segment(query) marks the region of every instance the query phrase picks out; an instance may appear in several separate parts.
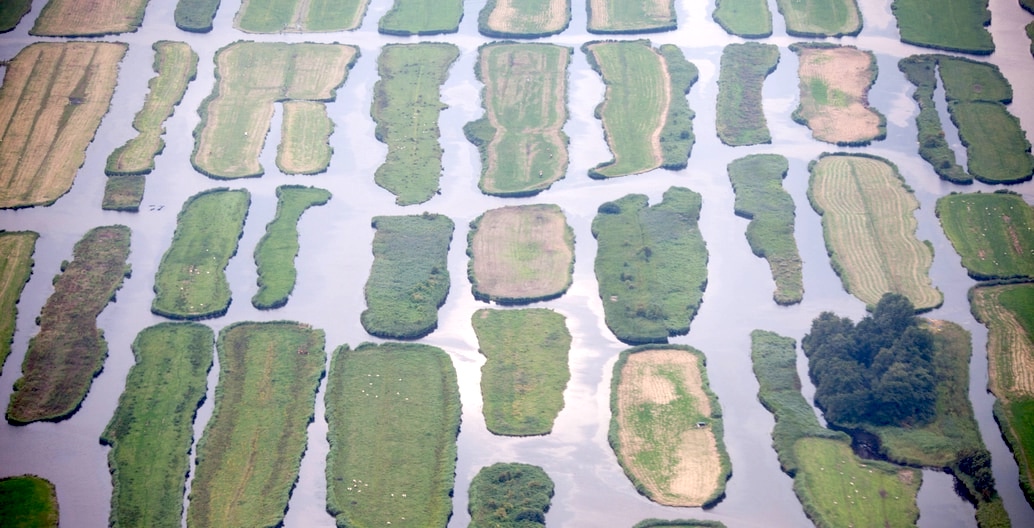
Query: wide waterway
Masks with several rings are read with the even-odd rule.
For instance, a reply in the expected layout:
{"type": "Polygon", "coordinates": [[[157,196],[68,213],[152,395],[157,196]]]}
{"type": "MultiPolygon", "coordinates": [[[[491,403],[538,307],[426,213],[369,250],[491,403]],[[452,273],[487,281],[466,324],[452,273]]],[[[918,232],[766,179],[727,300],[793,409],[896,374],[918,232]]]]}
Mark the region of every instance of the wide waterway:
{"type": "MultiPolygon", "coordinates": [[[[781,64],[765,83],[764,105],[774,144],[735,148],[721,145],[714,132],[718,63],[723,45],[743,40],[728,36],[710,17],[714,2],[678,0],[679,30],[645,36],[655,44],[676,43],[701,72],[689,96],[697,141],[687,168],[598,181],[587,178],[588,169],[611,157],[594,111],[605,88],[578,47],[599,37],[587,34],[584,0],[573,1],[570,29],[545,41],[573,47],[568,99],[571,161],[567,177],[537,197],[518,199],[489,198],[478,191],[479,156],[463,136],[462,125],[481,116],[480,90],[472,71],[478,46],[491,40],[477,34],[476,20],[485,0],[467,1],[459,34],[418,38],[387,37],[376,33],[377,22],[391,1],[373,0],[359,31],[322,34],[250,35],[231,27],[240,1],[223,0],[211,34],[180,32],[173,23],[174,0],[152,0],[140,31],[102,39],[130,43],[113,101],[70,192],[51,207],[0,211],[0,229],[38,231],[34,273],[21,299],[12,353],[0,375],[0,397],[6,403],[54,276],[78,239],[93,226],[121,223],[133,228],[132,275],[100,317],[110,354],[81,409],[68,421],[14,427],[0,422],[0,476],[36,473],[56,484],[63,526],[106,527],[111,490],[106,453],[97,440],[112,414],[133,360],[130,345],[139,331],[164,319],[150,313],[154,274],[173,233],[177,211],[189,196],[212,187],[248,188],[253,201],[238,252],[228,269],[234,300],[226,316],[205,322],[217,331],[234,321],[295,319],[325,330],[329,349],[375,340],[360,327],[364,284],[371,264],[372,216],[433,212],[447,214],[457,224],[449,259],[452,287],[435,332],[420,341],[448,351],[458,372],[463,406],[451,527],[467,526],[468,484],[481,467],[497,462],[520,461],[542,466],[557,485],[547,522],[552,526],[629,526],[648,517],[718,519],[732,527],[809,525],[771,446],[772,415],[760,405],[750,359],[749,331],[761,327],[800,340],[815,316],[827,309],[859,320],[865,313],[863,303],[846,293],[828,261],[818,217],[806,200],[807,164],[823,152],[854,151],[880,155],[895,163],[920,202],[918,236],[934,244],[933,282],[945,295],[944,305],[927,316],[957,322],[973,334],[970,394],[985,443],[993,454],[993,470],[1014,526],[1034,526],[1034,512],[1020,493],[1015,464],[991,415],[993,399],[986,391],[986,331],[970,314],[965,292],[973,285],[933,215],[935,200],[948,193],[996,189],[986,185],[957,186],[940,180],[916,152],[912,87],[896,68],[899,58],[929,51],[899,43],[889,0],[862,1],[865,28],[859,37],[834,40],[876,52],[880,72],[869,102],[887,117],[887,139],[864,148],[842,149],[812,140],[809,131],[789,118],[797,103],[797,60],[773,0],[775,36],[764,41],[781,46],[781,64]],[[589,228],[599,204],[631,193],[646,193],[654,204],[671,185],[687,186],[704,196],[700,224],[710,254],[707,291],[690,333],[672,341],[692,345],[706,354],[708,375],[722,407],[733,471],[725,499],[712,509],[662,507],[639,495],[622,472],[607,442],[611,371],[623,345],[606,329],[593,271],[596,245],[589,228]],[[466,276],[468,223],[486,210],[507,204],[558,203],[577,237],[573,287],[560,299],[536,304],[565,314],[573,339],[565,404],[550,435],[527,438],[501,438],[488,432],[481,414],[480,369],[484,362],[469,320],[474,311],[487,305],[473,299],[466,276]],[[362,54],[328,111],[337,125],[331,141],[335,153],[327,173],[315,176],[280,175],[274,163],[280,120],[279,107],[262,156],[265,177],[220,183],[195,172],[189,161],[200,102],[213,90],[213,56],[220,47],[239,40],[340,42],[358,46],[362,54]],[[424,204],[402,207],[372,180],[387,148],[375,140],[369,113],[379,48],[388,42],[451,41],[462,50],[443,89],[442,141],[445,151],[441,194],[424,204]],[[130,124],[146,93],[153,55],[150,44],[165,39],[186,41],[201,57],[197,76],[167,127],[165,152],[157,158],[139,214],[101,211],[106,156],[134,134],[130,124]],[[773,285],[767,263],[752,254],[743,235],[747,221],[733,215],[733,194],[725,168],[732,159],[759,152],[783,154],[791,161],[785,185],[797,206],[796,234],[804,264],[805,301],[782,308],[771,300],[773,285]],[[267,312],[254,309],[249,301],[257,289],[252,251],[275,211],[275,187],[292,182],[330,189],[334,199],[303,214],[297,286],[286,308],[267,312]]],[[[1017,93],[1010,108],[1026,130],[1034,130],[1034,64],[1022,26],[1034,19],[1011,0],[991,0],[992,30],[998,51],[986,59],[1000,66],[1017,93]]],[[[286,527],[332,527],[334,521],[325,511],[324,459],[328,450],[321,385],[307,450],[285,520],[286,527]]],[[[974,526],[972,508],[955,494],[949,476],[926,470],[919,500],[922,526],[974,526]]],[[[0,59],[9,59],[30,42],[47,40],[26,35],[44,2],[39,0],[15,31],[0,36],[0,59]]],[[[198,413],[196,437],[210,415],[217,369],[212,369],[207,400],[198,413]]],[[[1009,186],[1034,201],[1034,183],[1009,186]]],[[[808,397],[812,392],[802,355],[798,366],[808,397]]]]}

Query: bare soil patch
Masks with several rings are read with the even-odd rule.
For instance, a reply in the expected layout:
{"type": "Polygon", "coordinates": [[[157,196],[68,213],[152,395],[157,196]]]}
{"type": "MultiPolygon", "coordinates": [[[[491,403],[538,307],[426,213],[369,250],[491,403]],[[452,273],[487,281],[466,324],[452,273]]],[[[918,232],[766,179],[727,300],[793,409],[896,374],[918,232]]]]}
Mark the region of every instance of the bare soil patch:
{"type": "Polygon", "coordinates": [[[799,69],[801,100],[797,113],[812,131],[815,139],[837,144],[868,142],[881,136],[882,117],[869,107],[867,97],[869,89],[875,79],[874,58],[871,53],[851,47],[818,48],[802,46],[796,48],[799,58],[799,69]]]}
{"type": "Polygon", "coordinates": [[[528,31],[532,29],[537,33],[553,33],[561,30],[567,22],[568,0],[543,0],[535,3],[519,0],[497,0],[496,7],[488,17],[488,27],[506,33],[519,33],[528,31]],[[539,3],[545,3],[545,9],[542,9],[539,3]]]}

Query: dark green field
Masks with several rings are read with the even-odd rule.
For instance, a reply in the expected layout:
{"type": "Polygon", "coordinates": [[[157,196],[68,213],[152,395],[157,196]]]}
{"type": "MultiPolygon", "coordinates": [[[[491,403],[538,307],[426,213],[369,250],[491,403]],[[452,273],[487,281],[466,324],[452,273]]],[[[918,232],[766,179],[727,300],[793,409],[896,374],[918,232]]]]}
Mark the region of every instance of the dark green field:
{"type": "Polygon", "coordinates": [[[1034,260],[1030,257],[1034,249],[1034,210],[1019,195],[1003,193],[974,193],[970,194],[952,194],[939,199],[935,210],[946,235],[962,258],[962,264],[971,276],[980,280],[1034,277],[1034,260]]]}
{"type": "Polygon", "coordinates": [[[768,128],[763,109],[762,92],[764,80],[776,69],[779,61],[779,47],[774,45],[749,42],[744,44],[730,44],[723,50],[720,67],[716,123],[718,136],[725,145],[740,146],[771,143],[772,138],[768,128]]]}
{"type": "Polygon", "coordinates": [[[554,493],[554,483],[541,467],[519,463],[497,463],[491,466],[481,468],[471,483],[469,492],[470,500],[468,508],[472,518],[468,528],[532,528],[545,525],[545,513],[549,510],[551,499],[554,493]]]}
{"type": "Polygon", "coordinates": [[[989,0],[957,0],[941,2],[932,2],[924,0],[892,0],[892,11],[896,19],[902,42],[930,48],[983,55],[988,55],[994,51],[995,46],[990,33],[985,27],[991,23],[991,12],[987,9],[989,0]]]}
{"type": "Polygon", "coordinates": [[[52,483],[43,478],[31,475],[0,478],[0,516],[6,528],[57,528],[59,520],[58,504],[55,489],[52,483]]]}

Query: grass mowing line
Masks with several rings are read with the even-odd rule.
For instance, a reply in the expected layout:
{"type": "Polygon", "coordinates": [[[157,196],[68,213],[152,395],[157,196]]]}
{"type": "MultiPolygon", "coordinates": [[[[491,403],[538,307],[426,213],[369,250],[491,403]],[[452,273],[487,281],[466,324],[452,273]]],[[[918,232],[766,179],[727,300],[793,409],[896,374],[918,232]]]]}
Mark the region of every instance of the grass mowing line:
{"type": "Polygon", "coordinates": [[[376,231],[372,245],[374,258],[364,290],[367,307],[361,314],[361,323],[369,334],[383,338],[416,339],[425,336],[437,327],[437,311],[444,303],[449,290],[450,280],[447,264],[448,251],[454,229],[453,221],[444,215],[425,213],[411,216],[378,216],[373,219],[372,226],[376,231]]]}
{"type": "Polygon", "coordinates": [[[178,0],[174,12],[174,18],[176,26],[180,29],[188,32],[199,33],[206,33],[212,31],[214,18],[221,0],[178,0]]]}
{"type": "Polygon", "coordinates": [[[17,318],[17,306],[22,292],[31,275],[34,262],[32,257],[39,234],[31,231],[14,232],[0,231],[0,315],[0,350],[0,369],[9,355],[17,318]]]}
{"type": "Polygon", "coordinates": [[[741,146],[771,143],[771,137],[764,114],[762,93],[764,80],[776,69],[780,58],[778,46],[751,42],[742,44],[731,44],[725,47],[722,54],[718,84],[716,127],[718,136],[722,143],[732,146],[741,146]]]}
{"type": "Polygon", "coordinates": [[[307,425],[313,421],[316,392],[325,371],[325,333],[302,323],[277,321],[261,323],[243,322],[228,326],[220,332],[217,345],[220,371],[213,412],[197,448],[197,471],[192,483],[186,526],[278,526],[282,524],[307,442],[307,425]]]}
{"type": "Polygon", "coordinates": [[[668,337],[688,333],[690,324],[701,302],[707,279],[707,249],[698,227],[701,196],[687,188],[673,187],[664,193],[662,202],[648,208],[646,195],[633,194],[601,205],[592,224],[592,232],[598,243],[595,268],[607,326],[623,342],[634,344],[666,342],[668,337]]]}
{"type": "Polygon", "coordinates": [[[901,42],[929,48],[982,55],[989,55],[996,49],[991,35],[987,28],[991,21],[991,13],[988,9],[988,0],[955,0],[948,2],[928,2],[924,0],[893,0],[891,8],[896,19],[901,42]]]}
{"type": "MultiPolygon", "coordinates": [[[[252,42],[240,41],[220,49],[216,55],[216,86],[200,107],[201,120],[194,132],[195,144],[191,161],[196,170],[213,178],[226,179],[261,176],[264,171],[258,160],[270,126],[275,103],[304,101],[322,103],[333,100],[358,55],[357,47],[337,44],[252,42]]],[[[330,158],[326,128],[311,132],[300,126],[306,124],[296,119],[283,120],[281,148],[277,158],[286,170],[297,169],[305,174],[325,171],[330,158]],[[294,160],[303,160],[296,168],[294,160]]],[[[324,104],[305,113],[304,117],[323,127],[330,127],[324,104]]]]}
{"type": "Polygon", "coordinates": [[[278,205],[275,217],[266,227],[266,233],[255,247],[254,256],[258,272],[258,291],[253,297],[251,302],[256,308],[266,310],[285,306],[294,287],[297,273],[294,263],[300,249],[297,225],[301,216],[308,208],[326,204],[331,198],[331,192],[319,188],[285,185],[277,188],[278,205]]]}
{"type": "Polygon", "coordinates": [[[12,0],[3,2],[0,6],[0,33],[12,31],[18,25],[21,20],[31,9],[32,0],[12,0]]]}
{"type": "Polygon", "coordinates": [[[225,274],[225,269],[231,257],[235,256],[250,203],[250,193],[245,189],[235,190],[219,188],[201,192],[187,200],[177,217],[177,226],[170,246],[163,256],[156,275],[154,289],[156,295],[151,308],[153,313],[174,319],[201,319],[218,317],[226,313],[231,301],[231,294],[225,274]]]}
{"type": "Polygon", "coordinates": [[[771,36],[773,31],[772,16],[766,0],[715,0],[715,8],[712,14],[713,20],[723,28],[727,33],[745,38],[766,38],[771,36]]]}
{"type": "Polygon", "coordinates": [[[915,235],[917,223],[913,215],[919,204],[893,165],[881,158],[862,155],[824,155],[810,165],[811,175],[808,194],[812,206],[822,217],[823,231],[832,266],[843,282],[845,289],[870,306],[874,306],[885,293],[898,293],[909,298],[919,312],[937,308],[944,301],[941,292],[932,286],[928,273],[933,257],[930,245],[917,239],[915,235]]]}
{"type": "Polygon", "coordinates": [[[477,147],[482,158],[482,171],[479,187],[485,194],[511,197],[535,195],[565,176],[568,163],[568,136],[561,130],[567,119],[567,70],[572,49],[549,44],[492,43],[479,47],[479,59],[475,73],[484,86],[482,97],[485,116],[464,126],[464,134],[477,147]]]}
{"type": "Polygon", "coordinates": [[[85,152],[109,106],[118,75],[118,66],[128,46],[120,43],[82,42],[63,43],[35,43],[21,50],[8,65],[0,92],[0,208],[17,208],[51,204],[70,189],[77,171],[85,159],[85,152]]]}
{"type": "Polygon", "coordinates": [[[568,363],[571,339],[564,316],[549,309],[494,310],[482,309],[473,314],[472,323],[479,345],[479,351],[488,359],[482,368],[481,389],[484,402],[483,411],[487,427],[493,434],[511,436],[549,435],[557,416],[564,405],[563,393],[570,378],[568,363]]]}
{"type": "Polygon", "coordinates": [[[662,505],[688,507],[714,505],[724,497],[725,483],[731,475],[731,464],[723,442],[724,429],[717,398],[709,388],[703,354],[688,346],[647,345],[623,351],[614,367],[611,394],[611,422],[608,438],[619,462],[639,493],[662,505]]]}
{"type": "Polygon", "coordinates": [[[479,300],[504,304],[523,304],[556,298],[562,295],[571,286],[574,261],[574,235],[561,209],[554,204],[534,204],[522,206],[510,206],[487,211],[470,224],[467,253],[470,257],[468,272],[474,297],[479,300]]]}
{"type": "Polygon", "coordinates": [[[545,513],[549,510],[551,499],[554,493],[554,483],[541,467],[519,463],[497,463],[490,466],[481,468],[470,484],[468,510],[471,515],[471,521],[467,528],[493,528],[545,526],[545,513]]]}
{"type": "Polygon", "coordinates": [[[321,32],[351,30],[358,28],[370,0],[351,0],[334,2],[329,0],[244,0],[234,20],[235,27],[250,33],[321,32]]]}
{"type": "Polygon", "coordinates": [[[366,343],[353,350],[344,345],[335,352],[327,385],[326,403],[329,449],[326,467],[327,491],[327,510],[340,526],[445,526],[451,514],[457,451],[456,440],[460,425],[461,406],[455,370],[448,355],[439,348],[418,344],[386,343],[378,345],[366,343]]]}
{"type": "Polygon", "coordinates": [[[29,34],[39,36],[94,37],[136,31],[142,23],[148,0],[92,0],[88,6],[77,0],[48,0],[37,18],[34,26],[30,29],[29,34]]]}
{"type": "Polygon", "coordinates": [[[457,32],[463,15],[463,0],[394,0],[391,8],[378,22],[378,31],[383,34],[400,36],[444,34],[457,32]]]}
{"type": "Polygon", "coordinates": [[[107,346],[102,332],[96,325],[96,317],[114,298],[124,279],[130,272],[127,262],[130,250],[130,228],[120,225],[98,227],[88,231],[74,247],[72,263],[62,262],[62,273],[54,279],[54,291],[43,306],[39,319],[40,331],[30,340],[22,368],[22,377],[16,381],[7,411],[7,420],[15,426],[37,421],[58,421],[69,417],[77,411],[90,388],[93,379],[100,371],[107,353],[107,346]]]}
{"type": "Polygon", "coordinates": [[[189,454],[193,437],[193,424],[197,409],[205,398],[207,374],[213,364],[214,332],[207,327],[196,323],[162,323],[142,330],[135,339],[132,348],[136,362],[129,372],[117,409],[101,436],[101,443],[112,447],[108,454],[108,462],[112,477],[113,490],[109,526],[141,526],[174,528],[181,526],[184,504],[183,498],[189,466],[189,454]]]}
{"type": "Polygon", "coordinates": [[[34,475],[17,476],[7,477],[0,479],[0,519],[4,519],[5,525],[14,528],[57,528],[59,524],[58,502],[55,487],[47,480],[34,475]]]}
{"type": "Polygon", "coordinates": [[[172,114],[175,108],[182,99],[189,83],[195,79],[198,60],[198,56],[185,42],[159,41],[152,46],[155,52],[153,70],[157,75],[150,80],[148,85],[149,91],[144,102],[144,107],[134,116],[133,127],[139,134],[114,151],[109,155],[105,169],[107,175],[147,174],[153,170],[155,157],[163,150],[165,144],[161,137],[165,131],[163,124],[172,114]]]}
{"type": "Polygon", "coordinates": [[[415,44],[389,44],[384,46],[377,62],[379,78],[375,85],[371,114],[376,124],[375,134],[377,139],[388,146],[386,160],[375,172],[375,182],[396,196],[396,204],[409,205],[425,202],[439,192],[439,182],[442,172],[442,151],[438,121],[440,113],[446,106],[441,102],[440,89],[447,77],[447,71],[460,54],[456,45],[444,43],[419,43],[415,44]]]}
{"type": "Polygon", "coordinates": [[[785,20],[787,34],[795,37],[814,38],[852,36],[857,35],[862,30],[862,19],[857,0],[777,0],[777,7],[785,20]]]}
{"type": "Polygon", "coordinates": [[[886,137],[886,118],[868,105],[868,93],[877,78],[876,58],[872,52],[860,50],[852,46],[840,46],[823,43],[797,43],[789,47],[799,56],[800,102],[792,117],[795,121],[809,127],[815,139],[842,146],[863,146],[886,137]]]}
{"type": "Polygon", "coordinates": [[[542,37],[561,33],[568,27],[571,17],[571,0],[488,0],[479,15],[478,22],[479,33],[494,38],[529,38],[542,37]]]}
{"type": "Polygon", "coordinates": [[[587,26],[588,33],[607,34],[640,33],[669,31],[677,28],[677,17],[674,5],[674,0],[648,0],[644,1],[626,0],[587,0],[586,5],[588,19],[587,26]]]}
{"type": "Polygon", "coordinates": [[[1034,279],[1034,218],[1034,210],[1021,196],[1010,193],[997,193],[954,194],[939,198],[935,212],[947,237],[953,245],[969,275],[978,280],[1015,279],[1034,279]]]}
{"type": "Polygon", "coordinates": [[[773,298],[778,305],[789,305],[801,302],[804,292],[801,259],[794,236],[795,208],[792,198],[782,185],[788,171],[788,162],[785,157],[773,154],[757,154],[735,160],[728,165],[728,172],[735,194],[735,214],[751,220],[746,229],[746,237],[754,254],[768,261],[776,287],[773,298]]]}

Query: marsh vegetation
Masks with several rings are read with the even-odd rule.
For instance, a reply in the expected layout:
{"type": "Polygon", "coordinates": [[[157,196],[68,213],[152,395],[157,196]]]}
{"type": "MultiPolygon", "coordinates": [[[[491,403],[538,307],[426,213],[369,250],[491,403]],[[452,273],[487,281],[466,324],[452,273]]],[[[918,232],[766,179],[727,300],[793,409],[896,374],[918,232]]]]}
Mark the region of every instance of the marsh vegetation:
{"type": "Polygon", "coordinates": [[[763,107],[762,94],[763,84],[768,75],[775,71],[779,61],[779,47],[774,45],[749,42],[742,44],[731,44],[725,47],[722,53],[718,85],[716,124],[717,134],[722,143],[732,146],[741,146],[771,143],[772,139],[768,129],[763,107]]]}
{"type": "Polygon", "coordinates": [[[469,508],[471,516],[470,528],[532,528],[545,525],[545,515],[548,511],[554,492],[554,483],[541,467],[519,463],[497,463],[481,469],[471,482],[469,508]]]}

